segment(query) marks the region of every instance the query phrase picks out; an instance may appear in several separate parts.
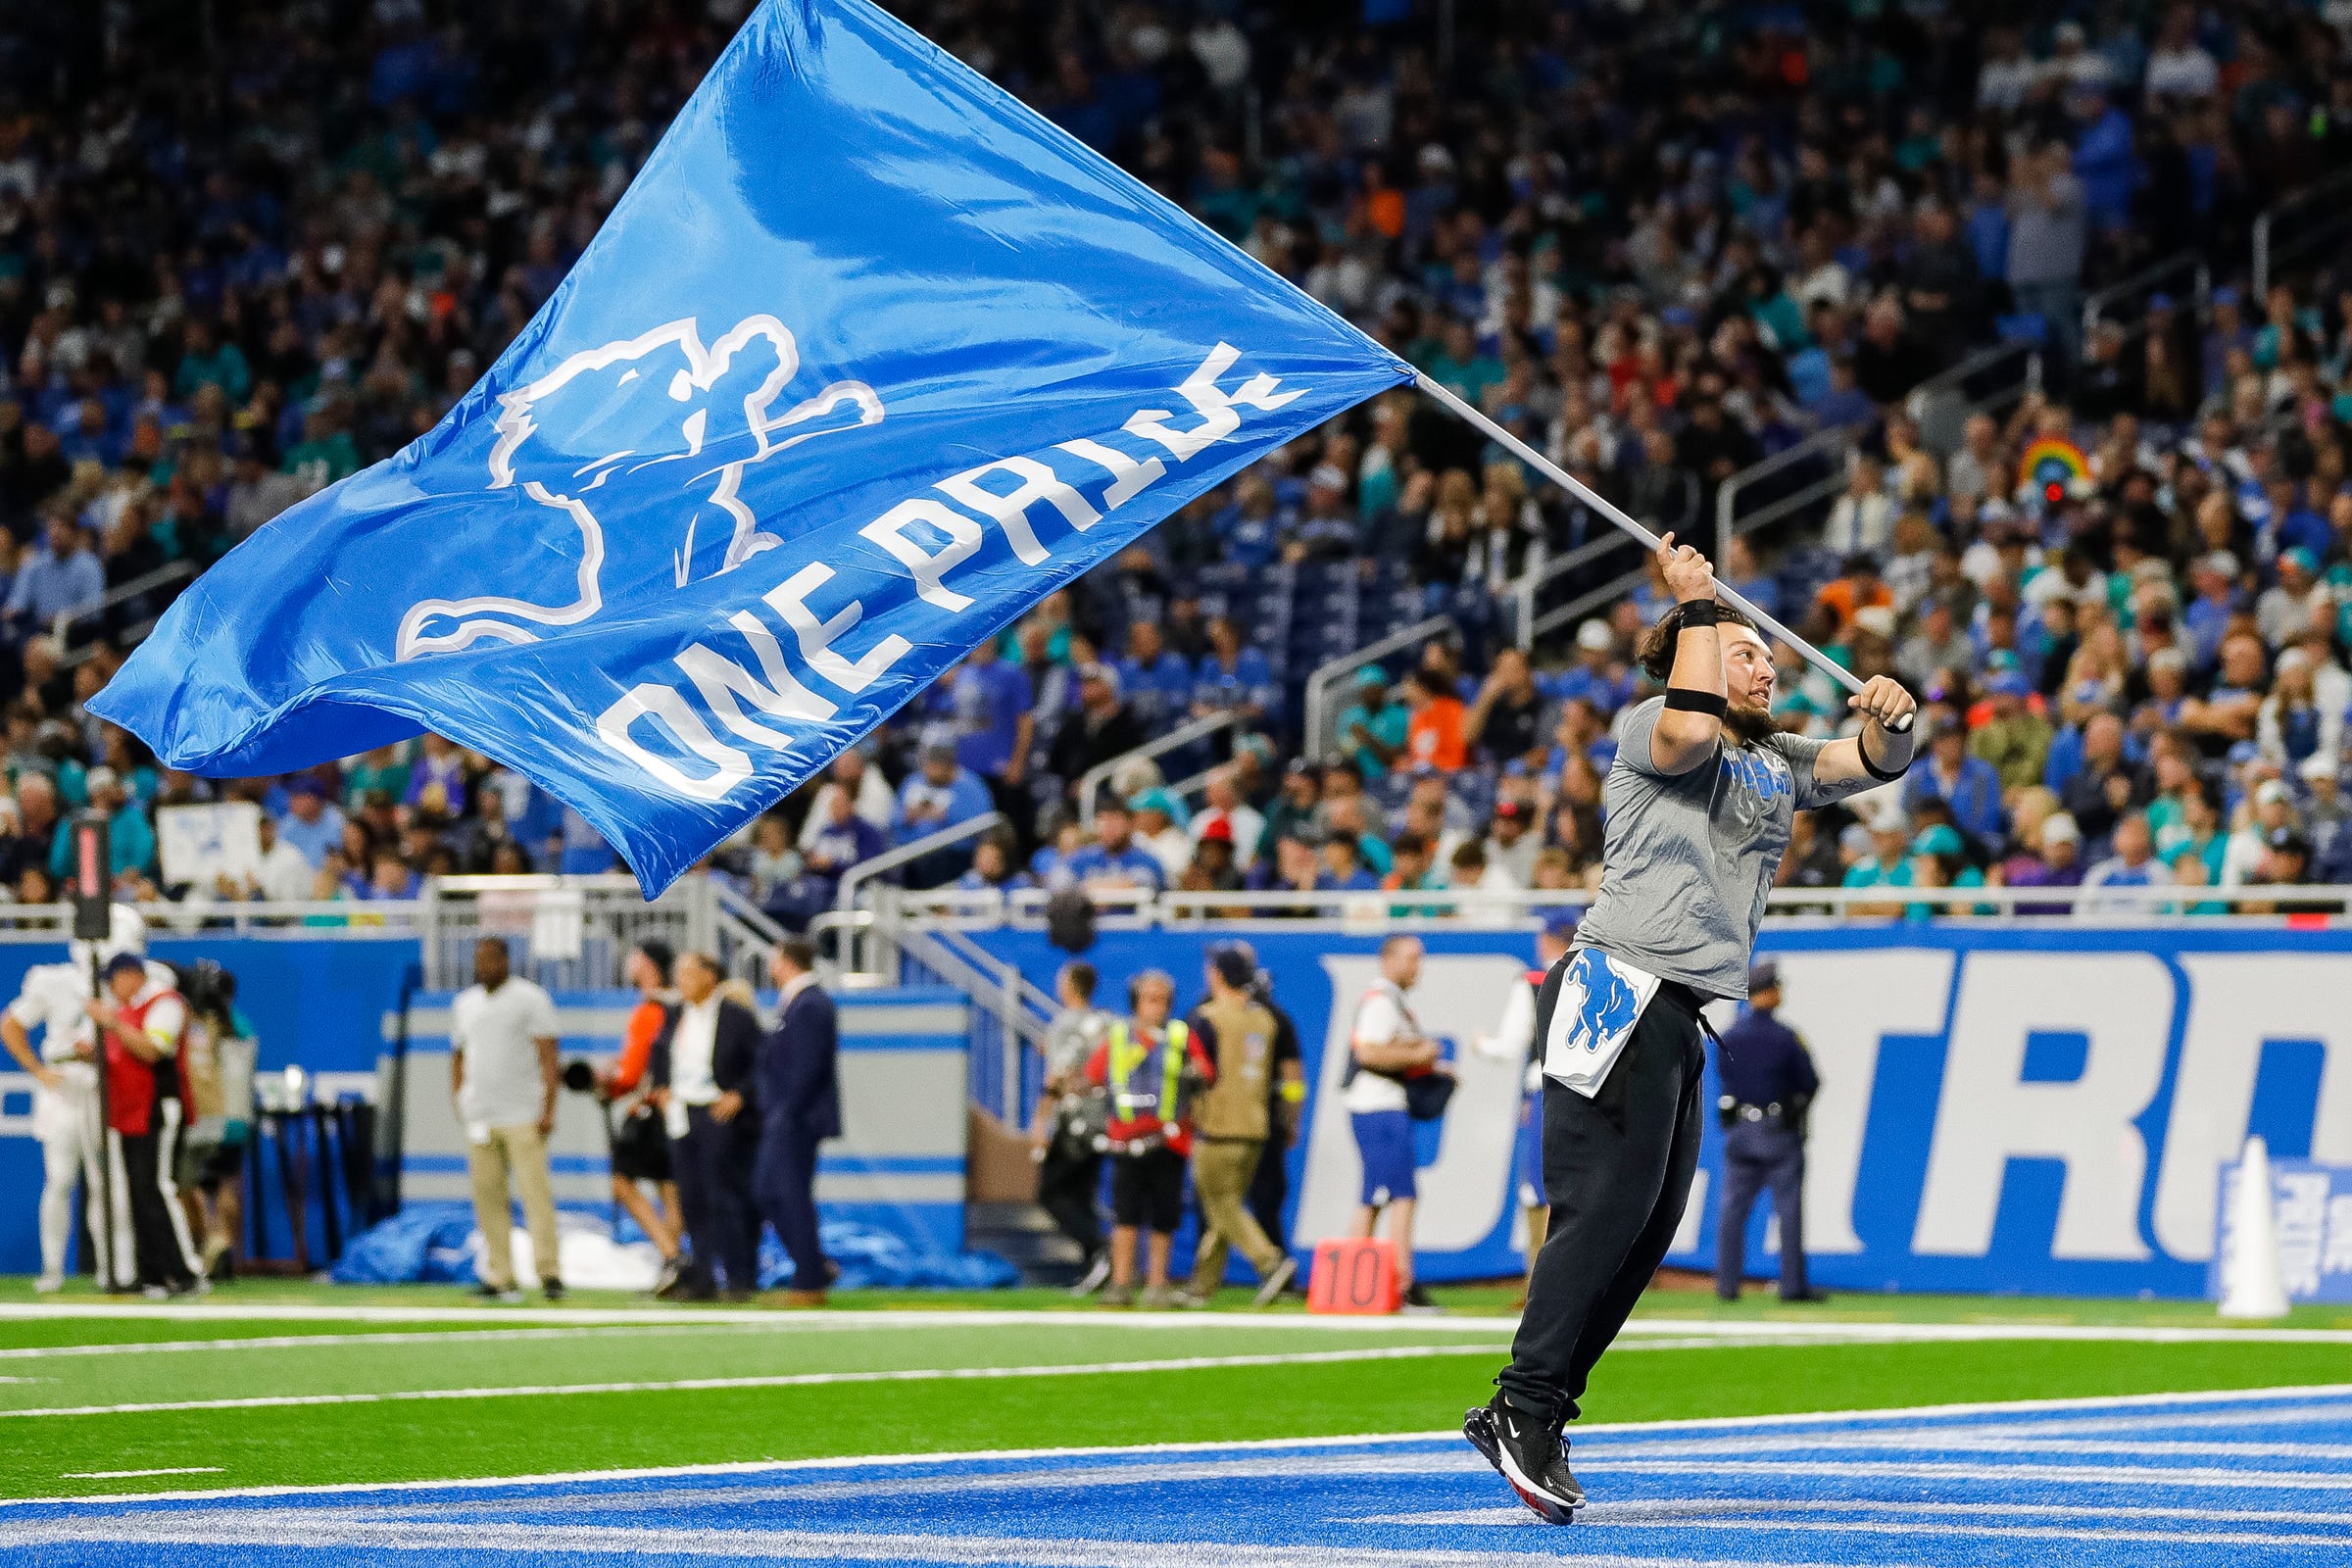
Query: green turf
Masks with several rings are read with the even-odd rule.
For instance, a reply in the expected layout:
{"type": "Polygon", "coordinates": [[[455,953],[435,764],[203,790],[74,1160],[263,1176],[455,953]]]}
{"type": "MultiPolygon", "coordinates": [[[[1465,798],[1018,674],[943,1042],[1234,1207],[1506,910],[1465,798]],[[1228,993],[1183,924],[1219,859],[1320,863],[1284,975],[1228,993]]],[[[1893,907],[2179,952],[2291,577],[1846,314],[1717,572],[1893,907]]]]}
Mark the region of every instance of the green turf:
{"type": "MultiPolygon", "coordinates": [[[[292,1283],[240,1286],[204,1318],[0,1319],[0,1343],[21,1348],[267,1337],[375,1335],[370,1342],[5,1358],[0,1375],[40,1380],[0,1385],[0,1495],[454,1478],[870,1453],[1281,1438],[1450,1428],[1486,1391],[1509,1328],[1498,1320],[1491,1337],[1396,1319],[1368,1335],[1339,1334],[1280,1316],[1212,1325],[1123,1326],[1113,1314],[1056,1309],[1005,1327],[925,1321],[933,1298],[844,1298],[845,1303],[908,1306],[903,1322],[875,1328],[782,1312],[753,1323],[660,1323],[544,1333],[486,1309],[444,1323],[282,1322],[230,1316],[238,1303],[390,1304],[438,1308],[463,1299],[454,1290],[336,1292],[292,1283]],[[1363,1348],[1383,1345],[1461,1348],[1424,1359],[750,1389],[675,1390],[69,1416],[7,1416],[4,1411],[75,1405],[878,1370],[1022,1366],[1363,1348]],[[72,1481],[67,1472],[218,1465],[218,1475],[72,1481]]],[[[2038,1342],[1729,1346],[1645,1350],[1631,1340],[1601,1364],[1586,1407],[1592,1420],[1642,1420],[2352,1381],[2352,1348],[2337,1344],[2038,1342]]],[[[1661,1291],[1645,1301],[1643,1317],[2124,1321],[2213,1328],[2211,1309],[2191,1304],[1852,1298],[1820,1308],[1781,1309],[1768,1298],[1715,1311],[1711,1298],[1661,1291]]],[[[1066,1309],[1066,1298],[997,1292],[950,1304],[1066,1309]]],[[[1447,1292],[1458,1307],[1506,1305],[1507,1292],[1447,1292]]],[[[2340,1327],[2342,1312],[2301,1313],[2295,1327],[2340,1327]]]]}

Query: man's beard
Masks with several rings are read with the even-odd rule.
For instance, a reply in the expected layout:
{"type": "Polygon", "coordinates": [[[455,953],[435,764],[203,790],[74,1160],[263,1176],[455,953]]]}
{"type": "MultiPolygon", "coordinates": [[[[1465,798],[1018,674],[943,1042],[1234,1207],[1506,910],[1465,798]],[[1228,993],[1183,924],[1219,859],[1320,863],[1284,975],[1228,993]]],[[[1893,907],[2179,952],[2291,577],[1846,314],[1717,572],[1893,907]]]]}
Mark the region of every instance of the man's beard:
{"type": "Polygon", "coordinates": [[[1742,747],[1753,747],[1779,731],[1779,726],[1767,706],[1750,706],[1734,702],[1728,705],[1723,720],[1724,726],[1742,747]]]}

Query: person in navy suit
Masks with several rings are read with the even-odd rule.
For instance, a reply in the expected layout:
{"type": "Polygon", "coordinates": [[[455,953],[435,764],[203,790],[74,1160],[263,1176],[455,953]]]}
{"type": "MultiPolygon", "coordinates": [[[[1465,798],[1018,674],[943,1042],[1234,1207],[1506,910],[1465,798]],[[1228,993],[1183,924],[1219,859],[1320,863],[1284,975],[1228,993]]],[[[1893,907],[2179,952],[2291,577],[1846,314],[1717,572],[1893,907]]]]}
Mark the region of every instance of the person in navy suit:
{"type": "Polygon", "coordinates": [[[755,1186],[760,1208],[795,1266],[785,1300],[796,1306],[821,1306],[835,1271],[822,1253],[813,1187],[819,1143],[842,1133],[837,1072],[838,1025],[834,1002],[814,981],[814,946],[805,937],[789,937],[777,947],[770,971],[780,991],[778,1021],[760,1043],[757,1078],[762,1119],[755,1186]]]}
{"type": "Polygon", "coordinates": [[[758,1288],[757,1257],[760,1212],[754,1195],[763,1087],[758,1080],[761,1042],[759,1019],[750,1009],[717,994],[722,973],[716,960],[705,953],[678,954],[674,973],[681,1001],[653,1046],[650,1068],[664,1112],[680,1204],[694,1252],[679,1293],[688,1299],[749,1300],[758,1288]],[[713,1277],[713,1264],[724,1274],[723,1292],[713,1277]]]}

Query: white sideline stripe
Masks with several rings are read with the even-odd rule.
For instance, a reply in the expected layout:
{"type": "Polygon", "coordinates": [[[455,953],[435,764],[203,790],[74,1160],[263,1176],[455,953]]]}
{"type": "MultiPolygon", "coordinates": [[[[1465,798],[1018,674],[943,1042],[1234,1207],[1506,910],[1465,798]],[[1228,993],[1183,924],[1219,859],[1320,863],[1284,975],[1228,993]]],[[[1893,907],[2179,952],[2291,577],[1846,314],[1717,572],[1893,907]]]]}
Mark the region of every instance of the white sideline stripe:
{"type": "MultiPolygon", "coordinates": [[[[1764,1515],[1798,1513],[1817,1514],[1868,1513],[1901,1515],[1957,1514],[1982,1517],[1991,1505],[1982,1502],[1774,1498],[1753,1500],[1594,1502],[1580,1512],[1579,1523],[1679,1527],[1706,1518],[1751,1518],[1759,1526],[1767,1525],[1764,1515]]],[[[2110,1507],[2020,1502],[2004,1498],[1996,1505],[2003,1515],[2110,1520],[2180,1520],[2198,1523],[2243,1523],[2264,1526],[2314,1525],[2352,1529],[2352,1517],[2340,1511],[2208,1508],[2118,1505],[2110,1507]]],[[[1354,1519],[1350,1523],[1444,1527],[1521,1523],[1528,1515],[1522,1504],[1375,1515],[1354,1519]]]]}
{"type": "Polygon", "coordinates": [[[172,1475],[215,1474],[222,1473],[223,1467],[210,1466],[188,1466],[139,1469],[62,1473],[61,1479],[126,1479],[172,1475]]]}
{"type": "MultiPolygon", "coordinates": [[[[1218,1543],[1102,1541],[771,1530],[707,1530],[548,1525],[439,1525],[306,1520],[298,1535],[302,1546],[526,1554],[549,1561],[590,1552],[925,1565],[1018,1565],[1028,1568],[1324,1568],[1341,1561],[1352,1568],[1522,1568],[1560,1561],[1556,1545],[1523,1551],[1406,1550],[1302,1545],[1252,1545],[1218,1543]]],[[[185,1544],[210,1547],[288,1544],[288,1526],[226,1513],[189,1520],[173,1516],[44,1521],[12,1530],[9,1545],[108,1544],[185,1544]]],[[[1660,1568],[1657,1557],[1579,1554],[1578,1568],[1660,1568]]],[[[1684,1559],[1683,1568],[1754,1568],[1749,1559],[1684,1559]]],[[[1788,1561],[1775,1568],[1838,1568],[1829,1563],[1788,1561]]],[[[1888,1560],[1879,1568],[1910,1568],[1888,1560]]]]}
{"type": "MultiPolygon", "coordinates": [[[[235,1337],[205,1340],[132,1341],[45,1347],[0,1348],[0,1359],[43,1359],[62,1356],[82,1357],[137,1354],[390,1345],[452,1344],[606,1338],[637,1338],[703,1331],[739,1336],[764,1325],[733,1322],[703,1324],[662,1321],[639,1325],[429,1331],[413,1333],[394,1331],[354,1334],[312,1334],[235,1337]]],[[[0,1377],[0,1384],[52,1380],[0,1377]]]]}
{"type": "MultiPolygon", "coordinates": [[[[143,1494],[71,1494],[0,1499],[0,1510],[40,1506],[142,1503],[242,1498],[577,1486],[604,1482],[1020,1461],[1039,1459],[1299,1450],[1460,1443],[1459,1429],[1282,1439],[990,1449],[889,1455],[869,1454],[537,1473],[528,1475],[174,1490],[143,1494]]],[[[2032,1414],[2049,1411],[2145,1408],[2352,1396],[2352,1383],[2034,1400],[1985,1401],[1874,1409],[1631,1422],[1577,1424],[1577,1438],[1740,1428],[1859,1424],[1989,1414],[2032,1414]]]]}
{"type": "Polygon", "coordinates": [[[1750,1475],[1766,1479],[1785,1476],[2046,1483],[2069,1486],[2160,1484],[2175,1487],[2352,1492],[2352,1473],[2289,1472],[2207,1467],[1991,1464],[1890,1460],[1820,1461],[1803,1460],[1764,1461],[1613,1458],[1601,1453],[1578,1464],[1596,1473],[1685,1474],[1712,1476],[1750,1475]]]}
{"type": "MultiPolygon", "coordinates": [[[[1481,1333],[1516,1325],[1515,1313],[1421,1317],[1170,1312],[1106,1312],[1080,1306],[1040,1309],[846,1309],[786,1316],[768,1308],[514,1308],[454,1302],[446,1306],[327,1305],[292,1303],[251,1305],[104,1302],[0,1303],[0,1319],[118,1319],[421,1323],[489,1321],[532,1325],[603,1325],[667,1323],[762,1323],[783,1332],[821,1332],[839,1329],[1101,1325],[1145,1329],[1178,1326],[1211,1330],[1276,1326],[1334,1333],[1481,1333]]],[[[1724,1320],[1652,1317],[1629,1320],[1623,1334],[1634,1339],[1664,1336],[1729,1342],[1759,1340],[1921,1343],[1987,1341],[2078,1341],[2157,1344],[2352,1344],[2352,1330],[2164,1326],[1931,1323],[1821,1320],[1724,1320]]]]}
{"type": "MultiPolygon", "coordinates": [[[[2260,1524],[2278,1521],[2338,1526],[2334,1533],[2264,1533],[2252,1530],[2199,1530],[1951,1523],[1921,1517],[1898,1520],[1691,1517],[1673,1507],[1631,1505],[1640,1512],[1596,1504],[1579,1512],[1579,1526],[1621,1530],[1697,1530],[1820,1534],[1904,1535],[2093,1543],[2174,1543],[2266,1546],[2343,1545],[2352,1541],[2345,1516],[2310,1513],[2245,1514],[2212,1510],[2019,1508],[2004,1501],[1997,1504],[1828,1504],[1799,1506],[1911,1513],[1965,1512],[1980,1514],[1996,1505],[2004,1511],[2101,1519],[2143,1517],[2260,1524]]],[[[1351,1522],[1447,1526],[1518,1524],[1527,1517],[1525,1509],[1490,1508],[1383,1516],[1351,1522]]]]}
{"type": "Polygon", "coordinates": [[[1000,1367],[890,1369],[662,1380],[648,1380],[274,1396],[0,1409],[0,1419],[80,1416],[481,1399],[526,1396],[712,1391],[930,1381],[968,1381],[1299,1365],[1468,1355],[1507,1356],[1508,1346],[1366,1347],[1337,1350],[1000,1367]]]}

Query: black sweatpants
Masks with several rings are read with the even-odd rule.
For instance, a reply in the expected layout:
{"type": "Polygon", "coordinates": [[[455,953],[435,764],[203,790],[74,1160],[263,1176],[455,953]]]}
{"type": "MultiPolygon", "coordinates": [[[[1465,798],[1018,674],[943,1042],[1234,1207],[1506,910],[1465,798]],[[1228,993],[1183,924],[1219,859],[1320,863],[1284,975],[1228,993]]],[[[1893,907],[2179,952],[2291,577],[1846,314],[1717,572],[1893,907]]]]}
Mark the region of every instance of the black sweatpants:
{"type": "MultiPolygon", "coordinates": [[[[1621,1055],[1591,1100],[1548,1077],[1544,1084],[1543,1173],[1551,1216],[1508,1366],[1496,1382],[1513,1403],[1532,1412],[1575,1418],[1592,1366],[1611,1344],[1669,1250],[1681,1220],[1700,1150],[1704,1056],[1695,994],[1668,981],[1645,1008],[1621,1055]]],[[[1544,1038],[1564,968],[1555,966],[1539,1001],[1538,1039],[1544,1038]]]]}
{"type": "Polygon", "coordinates": [[[1038,1200],[1063,1235],[1080,1248],[1090,1265],[1103,1248],[1099,1200],[1103,1159],[1102,1152],[1075,1153],[1066,1150],[1063,1139],[1054,1141],[1040,1166],[1038,1200]]]}
{"type": "Polygon", "coordinates": [[[156,1129],[142,1134],[113,1135],[120,1159],[117,1177],[124,1182],[135,1242],[135,1253],[140,1285],[181,1291],[193,1286],[195,1278],[182,1238],[185,1227],[185,1213],[177,1213],[178,1192],[172,1179],[178,1131],[176,1114],[167,1118],[161,1105],[150,1112],[156,1129]]]}

